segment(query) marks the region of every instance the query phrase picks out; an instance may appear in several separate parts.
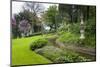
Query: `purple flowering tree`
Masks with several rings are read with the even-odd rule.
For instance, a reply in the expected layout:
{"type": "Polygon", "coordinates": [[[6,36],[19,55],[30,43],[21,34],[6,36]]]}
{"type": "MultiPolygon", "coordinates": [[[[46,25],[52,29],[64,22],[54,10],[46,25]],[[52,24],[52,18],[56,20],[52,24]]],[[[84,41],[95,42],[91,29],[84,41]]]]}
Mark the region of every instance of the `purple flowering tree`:
{"type": "Polygon", "coordinates": [[[30,35],[32,30],[31,31],[32,27],[31,29],[31,24],[26,20],[22,20],[21,22],[20,20],[18,27],[22,37],[27,36],[29,36],[30,35]]]}

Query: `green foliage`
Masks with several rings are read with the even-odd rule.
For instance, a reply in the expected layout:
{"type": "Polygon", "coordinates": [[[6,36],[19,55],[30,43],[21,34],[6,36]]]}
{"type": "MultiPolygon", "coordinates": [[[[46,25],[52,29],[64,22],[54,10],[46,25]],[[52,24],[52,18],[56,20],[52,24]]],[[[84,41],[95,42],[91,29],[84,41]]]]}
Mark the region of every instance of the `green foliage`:
{"type": "Polygon", "coordinates": [[[50,6],[47,10],[48,11],[45,11],[44,15],[43,13],[43,19],[47,25],[48,25],[52,28],[50,29],[55,28],[56,28],[56,23],[55,18],[58,12],[57,7],[56,5],[54,5],[50,6]]]}
{"type": "Polygon", "coordinates": [[[75,44],[77,44],[79,40],[79,36],[71,33],[69,32],[67,32],[63,34],[57,39],[60,41],[64,43],[75,44]]]}
{"type": "Polygon", "coordinates": [[[45,18],[47,19],[44,19],[48,21],[46,22],[53,22],[51,23],[55,22],[55,16],[57,13],[57,6],[55,5],[51,6],[50,6],[46,12],[45,16],[47,16],[45,18]]]}
{"type": "Polygon", "coordinates": [[[88,61],[86,58],[81,56],[77,53],[70,51],[71,52],[62,50],[59,48],[57,48],[53,46],[47,46],[36,50],[36,54],[37,53],[49,59],[55,63],[64,63],[73,62],[77,62],[88,61]]]}
{"type": "Polygon", "coordinates": [[[47,46],[45,47],[44,47],[40,49],[36,50],[37,53],[53,61],[55,61],[55,59],[63,55],[64,52],[59,48],[57,48],[53,46],[47,46]]]}
{"type": "Polygon", "coordinates": [[[40,48],[46,45],[47,45],[48,41],[47,40],[43,38],[40,38],[35,40],[31,43],[30,48],[32,50],[36,50],[34,49],[40,48]]]}
{"type": "Polygon", "coordinates": [[[61,25],[58,29],[58,31],[61,31],[68,32],[70,27],[70,24],[65,24],[65,23],[61,25]]]}
{"type": "Polygon", "coordinates": [[[96,46],[96,21],[95,17],[93,17],[89,19],[88,20],[86,24],[85,33],[85,39],[83,41],[83,45],[87,47],[95,48],[96,46]]]}
{"type": "Polygon", "coordinates": [[[90,48],[96,48],[96,37],[94,36],[87,36],[84,40],[80,41],[79,42],[80,45],[90,48]]]}
{"type": "Polygon", "coordinates": [[[83,57],[76,53],[72,52],[67,52],[65,56],[63,56],[56,58],[55,62],[56,61],[58,63],[64,63],[75,62],[79,62],[88,61],[88,59],[87,59],[84,57],[83,57]]]}
{"type": "Polygon", "coordinates": [[[56,33],[51,33],[43,35],[44,38],[47,39],[52,39],[57,38],[57,37],[56,33]]]}
{"type": "Polygon", "coordinates": [[[85,39],[85,44],[91,47],[96,48],[96,36],[92,37],[89,37],[85,39]]]}
{"type": "Polygon", "coordinates": [[[80,23],[72,23],[74,24],[70,24],[70,32],[76,34],[80,34],[80,23]]]}
{"type": "Polygon", "coordinates": [[[69,24],[64,24],[59,27],[58,30],[58,31],[63,32],[63,31],[66,32],[70,32],[74,34],[80,34],[80,23],[71,23],[73,24],[67,23],[69,24]]]}
{"type": "Polygon", "coordinates": [[[96,34],[96,19],[97,18],[93,17],[89,19],[88,20],[86,24],[85,32],[87,33],[84,33],[88,36],[92,35],[95,36],[96,34]]]}
{"type": "Polygon", "coordinates": [[[33,16],[32,17],[32,12],[29,11],[29,10],[25,10],[21,12],[15,15],[15,16],[17,23],[21,21],[21,20],[25,20],[23,19],[30,21],[28,22],[32,22],[33,16]]]}
{"type": "Polygon", "coordinates": [[[61,35],[67,33],[64,31],[58,31],[57,33],[60,37],[61,35]]]}
{"type": "Polygon", "coordinates": [[[93,7],[89,7],[89,16],[90,18],[95,17],[96,19],[96,6],[91,6],[93,7]]]}

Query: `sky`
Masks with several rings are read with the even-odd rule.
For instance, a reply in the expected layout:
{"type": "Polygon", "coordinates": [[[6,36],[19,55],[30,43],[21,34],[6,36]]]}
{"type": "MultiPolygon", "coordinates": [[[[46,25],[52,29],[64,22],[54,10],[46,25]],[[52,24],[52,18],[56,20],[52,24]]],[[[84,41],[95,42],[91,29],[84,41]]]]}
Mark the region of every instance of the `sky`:
{"type": "MultiPolygon", "coordinates": [[[[19,12],[23,10],[22,7],[23,6],[25,2],[19,2],[13,1],[12,4],[12,16],[14,14],[18,14],[19,12]]],[[[50,6],[55,4],[52,4],[42,3],[45,8],[45,10],[50,6]]],[[[57,5],[57,4],[56,3],[56,5],[57,5]]]]}
{"type": "Polygon", "coordinates": [[[22,12],[22,6],[25,4],[22,2],[12,2],[12,14],[19,13],[21,10],[22,12]]]}

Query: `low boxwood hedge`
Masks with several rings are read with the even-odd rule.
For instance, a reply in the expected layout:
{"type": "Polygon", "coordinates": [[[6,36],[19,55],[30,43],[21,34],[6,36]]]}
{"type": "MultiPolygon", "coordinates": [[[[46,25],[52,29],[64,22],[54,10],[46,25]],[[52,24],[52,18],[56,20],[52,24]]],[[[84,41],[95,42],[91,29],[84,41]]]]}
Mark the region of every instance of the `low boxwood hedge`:
{"type": "Polygon", "coordinates": [[[34,40],[30,45],[30,49],[33,50],[40,48],[41,48],[46,45],[47,45],[48,41],[47,40],[43,38],[41,38],[34,40]]]}

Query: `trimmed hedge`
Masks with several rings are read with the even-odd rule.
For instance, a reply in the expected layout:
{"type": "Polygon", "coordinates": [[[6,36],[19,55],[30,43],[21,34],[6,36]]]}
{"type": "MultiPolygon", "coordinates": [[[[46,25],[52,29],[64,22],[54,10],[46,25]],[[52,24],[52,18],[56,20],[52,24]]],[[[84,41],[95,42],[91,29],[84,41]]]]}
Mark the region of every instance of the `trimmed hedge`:
{"type": "Polygon", "coordinates": [[[37,39],[33,42],[31,43],[30,48],[32,50],[33,50],[44,47],[46,44],[47,46],[48,41],[47,40],[43,38],[38,38],[40,39],[37,39]]]}

